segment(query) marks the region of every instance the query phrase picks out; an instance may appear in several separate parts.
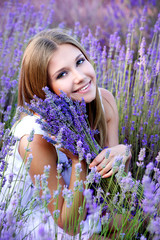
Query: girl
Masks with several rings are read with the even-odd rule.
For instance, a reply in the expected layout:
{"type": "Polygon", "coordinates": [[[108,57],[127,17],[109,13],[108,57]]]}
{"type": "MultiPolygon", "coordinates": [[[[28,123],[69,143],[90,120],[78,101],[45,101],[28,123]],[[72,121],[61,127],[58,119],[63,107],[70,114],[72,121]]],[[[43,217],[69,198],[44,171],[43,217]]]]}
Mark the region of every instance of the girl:
{"type": "MultiPolygon", "coordinates": [[[[89,122],[92,129],[98,129],[99,133],[95,137],[102,148],[109,147],[111,151],[108,161],[105,158],[106,148],[90,163],[90,168],[96,166],[98,171],[102,177],[107,178],[113,174],[112,166],[115,155],[123,155],[123,160],[126,164],[126,171],[128,168],[130,156],[126,157],[125,152],[126,149],[124,145],[118,145],[118,113],[114,97],[108,90],[97,87],[96,80],[96,74],[86,53],[78,42],[68,35],[61,31],[52,29],[41,32],[31,39],[25,51],[22,62],[19,83],[18,105],[23,106],[31,101],[35,95],[43,99],[45,97],[42,88],[48,86],[50,90],[59,95],[61,90],[74,100],[81,100],[83,97],[87,105],[87,110],[89,122]]],[[[48,142],[43,137],[44,133],[36,122],[36,113],[32,116],[23,116],[15,129],[14,135],[20,139],[17,150],[16,162],[17,170],[20,163],[32,153],[33,158],[31,164],[29,172],[30,178],[26,184],[35,183],[35,175],[43,175],[44,167],[50,165],[50,171],[48,181],[48,186],[51,195],[51,199],[48,205],[48,209],[52,217],[55,210],[55,200],[52,193],[57,190],[57,163],[58,153],[54,146],[48,142]],[[28,138],[32,129],[34,129],[34,138],[30,145],[30,149],[26,151],[28,144],[28,138]]],[[[73,227],[68,228],[71,219],[75,221],[79,219],[78,208],[82,206],[84,197],[82,192],[74,192],[74,183],[76,179],[75,172],[75,167],[78,162],[78,157],[64,149],[60,149],[62,151],[59,155],[59,162],[68,161],[69,157],[72,162],[72,166],[63,172],[62,177],[58,180],[63,189],[66,184],[69,190],[73,190],[73,200],[75,204],[68,209],[61,192],[58,201],[58,209],[60,213],[57,223],[58,227],[58,239],[62,239],[64,234],[65,238],[72,239],[72,235],[75,234],[73,227]],[[64,232],[64,228],[67,233],[64,232]]],[[[100,224],[95,226],[88,233],[89,223],[89,219],[85,210],[81,220],[85,220],[84,221],[81,239],[89,239],[93,233],[101,231],[100,224]]],[[[87,166],[85,160],[82,160],[81,165],[82,171],[79,179],[85,181],[87,174],[87,166]]],[[[54,234],[53,232],[55,224],[52,218],[46,228],[52,234],[50,238],[54,239],[54,234]]],[[[30,221],[30,225],[36,227],[39,223],[38,210],[37,215],[30,221]]],[[[79,238],[79,228],[77,227],[76,237],[79,238]]],[[[27,200],[33,195],[31,190],[27,200]]],[[[36,229],[34,232],[34,240],[36,237],[36,229]]]]}

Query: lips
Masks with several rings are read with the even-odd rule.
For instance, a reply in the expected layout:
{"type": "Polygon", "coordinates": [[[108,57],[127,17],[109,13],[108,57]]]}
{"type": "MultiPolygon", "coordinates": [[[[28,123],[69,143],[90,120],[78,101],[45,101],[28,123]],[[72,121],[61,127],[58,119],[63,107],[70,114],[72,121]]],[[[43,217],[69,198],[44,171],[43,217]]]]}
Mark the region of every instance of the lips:
{"type": "Polygon", "coordinates": [[[84,86],[80,88],[73,92],[83,92],[88,89],[88,88],[90,85],[91,81],[85,85],[84,86]]]}

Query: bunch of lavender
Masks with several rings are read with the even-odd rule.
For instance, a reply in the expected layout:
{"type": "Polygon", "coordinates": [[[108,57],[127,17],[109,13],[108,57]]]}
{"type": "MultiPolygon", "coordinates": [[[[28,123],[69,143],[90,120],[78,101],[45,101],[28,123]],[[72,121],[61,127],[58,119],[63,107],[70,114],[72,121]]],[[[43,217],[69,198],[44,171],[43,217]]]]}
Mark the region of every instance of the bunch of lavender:
{"type": "Polygon", "coordinates": [[[101,148],[95,140],[94,136],[98,131],[90,129],[89,124],[87,118],[86,109],[86,105],[83,98],[81,102],[77,101],[74,101],[65,94],[66,93],[61,92],[60,96],[51,92],[46,86],[43,90],[44,90],[46,96],[44,100],[41,99],[35,96],[35,97],[31,102],[31,104],[27,104],[27,107],[39,116],[36,121],[40,124],[43,130],[49,134],[43,137],[60,149],[60,147],[67,149],[73,153],[73,154],[78,155],[77,142],[83,142],[83,157],[87,158],[89,152],[93,160],[99,152],[100,152],[101,148]],[[54,140],[49,136],[55,136],[54,140]]]}
{"type": "MultiPolygon", "coordinates": [[[[86,158],[86,162],[89,166],[91,160],[93,160],[99,153],[102,149],[95,140],[94,135],[99,132],[90,128],[87,116],[86,109],[86,105],[83,99],[80,101],[74,101],[65,94],[66,93],[61,92],[60,96],[51,92],[47,87],[43,88],[45,95],[45,99],[43,100],[35,96],[30,104],[26,103],[27,110],[23,108],[20,108],[20,111],[24,111],[30,114],[36,113],[37,118],[36,121],[46,133],[44,137],[47,141],[51,143],[57,148],[64,148],[70,151],[75,155],[79,156],[79,161],[86,158]]],[[[117,189],[117,183],[115,182],[113,177],[106,179],[102,179],[97,175],[93,168],[87,177],[86,182],[86,187],[92,188],[96,196],[97,192],[97,186],[100,186],[105,192],[108,187],[112,193],[112,189],[117,189]]],[[[106,158],[108,158],[110,152],[109,149],[106,153],[106,158]]],[[[61,168],[65,169],[65,162],[61,168]]],[[[71,163],[70,161],[69,167],[71,163]]]]}
{"type": "MultiPolygon", "coordinates": [[[[79,156],[79,160],[85,159],[89,165],[90,161],[88,163],[88,153],[90,156],[90,160],[95,158],[102,149],[94,139],[94,135],[98,131],[91,130],[88,122],[86,111],[86,105],[83,98],[81,102],[79,101],[74,101],[65,94],[66,93],[61,92],[60,96],[52,92],[46,87],[43,89],[46,95],[44,100],[40,99],[36,95],[29,105],[27,103],[27,107],[35,113],[38,114],[37,121],[41,126],[41,127],[48,135],[43,137],[49,142],[56,146],[55,147],[68,149],[70,151],[74,154],[79,156]],[[53,141],[52,135],[55,137],[53,141]]],[[[105,193],[107,188],[110,192],[114,191],[118,191],[118,185],[113,176],[108,179],[102,179],[97,182],[94,174],[92,174],[92,169],[86,180],[86,184],[95,189],[95,195],[97,192],[97,184],[101,186],[105,193]],[[93,178],[92,175],[94,175],[94,182],[89,180],[93,178]]],[[[123,158],[122,156],[118,156],[113,167],[113,171],[116,172],[119,167],[122,163],[123,158]]],[[[130,144],[126,148],[126,156],[128,156],[130,149],[130,144]]],[[[106,159],[108,158],[110,153],[109,148],[106,152],[106,159]]],[[[121,176],[125,177],[124,170],[121,176]]],[[[140,192],[142,189],[140,187],[140,192]]]]}

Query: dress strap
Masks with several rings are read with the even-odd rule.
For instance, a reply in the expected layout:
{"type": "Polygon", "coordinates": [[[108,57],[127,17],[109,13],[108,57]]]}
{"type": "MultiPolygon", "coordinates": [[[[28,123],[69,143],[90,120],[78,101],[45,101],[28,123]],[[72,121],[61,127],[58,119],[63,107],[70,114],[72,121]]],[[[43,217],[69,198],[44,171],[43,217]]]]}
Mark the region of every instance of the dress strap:
{"type": "Polygon", "coordinates": [[[101,104],[103,111],[104,112],[105,112],[104,107],[102,100],[102,97],[101,92],[99,87],[98,89],[100,98],[101,104]]]}

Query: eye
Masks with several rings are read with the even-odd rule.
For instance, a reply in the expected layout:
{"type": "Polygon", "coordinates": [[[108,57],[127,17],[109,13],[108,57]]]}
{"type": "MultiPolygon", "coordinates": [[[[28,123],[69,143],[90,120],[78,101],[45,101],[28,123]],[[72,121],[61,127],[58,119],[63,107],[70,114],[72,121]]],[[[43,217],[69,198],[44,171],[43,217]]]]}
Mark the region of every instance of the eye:
{"type": "Polygon", "coordinates": [[[68,72],[64,71],[60,73],[59,73],[57,77],[57,79],[63,78],[67,73],[68,72]]]}
{"type": "Polygon", "coordinates": [[[76,62],[76,66],[78,66],[84,62],[85,60],[85,58],[81,58],[76,62]]]}

